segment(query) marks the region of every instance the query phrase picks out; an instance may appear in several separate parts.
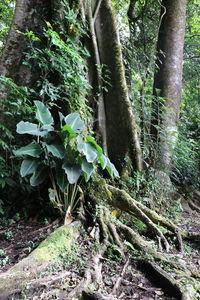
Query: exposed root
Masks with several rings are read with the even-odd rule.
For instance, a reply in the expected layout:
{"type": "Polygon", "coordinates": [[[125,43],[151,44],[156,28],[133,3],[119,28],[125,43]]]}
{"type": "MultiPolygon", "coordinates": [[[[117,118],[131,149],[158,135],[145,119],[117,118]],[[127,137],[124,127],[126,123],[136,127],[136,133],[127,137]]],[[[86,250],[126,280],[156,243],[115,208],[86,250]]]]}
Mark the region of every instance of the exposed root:
{"type": "Polygon", "coordinates": [[[141,267],[143,271],[148,275],[146,276],[150,278],[149,279],[153,280],[156,285],[157,283],[164,289],[170,291],[170,295],[172,295],[180,299],[181,293],[181,288],[178,284],[177,282],[170,273],[165,271],[154,262],[146,261],[146,260],[141,262],[141,267]]]}
{"type": "Polygon", "coordinates": [[[181,237],[180,231],[177,231],[177,237],[179,246],[179,250],[181,254],[184,254],[184,249],[182,235],[181,237]]]}
{"type": "MultiPolygon", "coordinates": [[[[58,275],[51,275],[43,278],[35,279],[30,280],[27,285],[29,286],[29,292],[31,288],[33,290],[40,288],[41,287],[47,287],[62,280],[67,278],[71,273],[72,272],[67,271],[63,271],[65,272],[62,272],[58,275]]],[[[22,290],[20,289],[19,289],[18,292],[22,290]]]]}
{"type": "MultiPolygon", "coordinates": [[[[180,259],[183,254],[183,243],[182,238],[191,238],[191,234],[181,230],[177,226],[167,219],[160,216],[156,213],[130,197],[126,192],[110,186],[107,186],[110,198],[109,203],[115,207],[134,215],[143,222],[153,231],[164,246],[166,251],[163,253],[159,251],[154,243],[148,241],[130,227],[124,224],[110,213],[107,207],[99,205],[98,210],[98,216],[90,235],[94,242],[95,251],[88,260],[83,277],[79,282],[79,284],[70,291],[69,290],[60,291],[60,298],[70,300],[78,297],[83,300],[87,299],[106,300],[117,300],[118,293],[129,263],[127,248],[122,241],[126,240],[130,244],[130,248],[134,247],[140,250],[140,255],[137,259],[141,261],[145,264],[145,270],[150,270],[149,273],[154,275],[154,279],[157,277],[159,281],[165,285],[164,287],[173,291],[173,295],[182,300],[191,300],[195,299],[195,293],[200,287],[199,279],[200,275],[196,268],[185,263],[180,259]],[[108,260],[105,258],[108,248],[113,245],[117,245],[117,249],[124,261],[124,266],[118,279],[116,279],[115,283],[108,292],[109,296],[101,294],[101,290],[105,291],[104,278],[104,274],[102,271],[102,262],[108,260]],[[167,240],[158,225],[162,225],[169,231],[176,235],[178,239],[180,254],[176,256],[172,253],[165,253],[171,249],[167,240]],[[94,288],[94,292],[89,290],[90,284],[94,288]]],[[[43,278],[39,280],[34,277],[28,278],[26,282],[32,288],[51,286],[55,282],[64,279],[65,276],[68,277],[70,272],[66,272],[49,278],[43,278]]],[[[25,277],[25,274],[27,265],[23,261],[20,265],[25,277]]],[[[5,282],[6,285],[11,286],[11,278],[7,276],[5,282]],[[10,281],[8,285],[6,280],[10,281]]],[[[21,284],[14,287],[19,292],[23,287],[21,284]]],[[[32,270],[31,262],[29,257],[28,262],[28,267],[32,270]]],[[[55,260],[56,256],[54,248],[53,254],[55,254],[52,259],[55,260]]],[[[199,239],[199,233],[194,236],[199,239]]],[[[42,245],[47,245],[44,241],[42,245]]],[[[64,244],[66,241],[64,236],[64,238],[64,244]]]]}
{"type": "MultiPolygon", "coordinates": [[[[105,252],[107,250],[109,237],[109,232],[107,223],[107,219],[106,208],[102,206],[101,208],[100,206],[99,217],[99,222],[101,233],[103,240],[101,244],[99,239],[95,241],[99,244],[99,251],[91,258],[85,271],[84,276],[79,285],[68,294],[66,299],[71,300],[72,298],[82,294],[83,295],[88,295],[88,299],[103,299],[100,293],[92,293],[87,291],[87,287],[91,284],[94,283],[98,291],[98,285],[103,282],[101,273],[102,267],[101,259],[102,259],[105,252]]],[[[96,237],[97,239],[101,237],[97,236],[96,237]]],[[[85,299],[87,298],[82,298],[85,299]]]]}
{"type": "MultiPolygon", "coordinates": [[[[101,244],[99,252],[94,256],[93,256],[88,265],[85,271],[83,279],[81,281],[78,286],[71,291],[67,296],[65,299],[71,300],[72,298],[77,296],[83,293],[83,291],[87,290],[87,288],[90,284],[94,283],[98,291],[98,285],[103,282],[102,279],[101,268],[102,270],[102,265],[100,262],[101,258],[102,259],[105,252],[107,248],[107,242],[105,242],[101,244]]],[[[97,299],[95,298],[90,298],[93,299],[97,299]]]]}
{"type": "Polygon", "coordinates": [[[153,255],[156,259],[164,260],[164,261],[166,260],[165,256],[161,253],[160,253],[155,250],[154,249],[149,242],[145,241],[142,237],[128,226],[124,224],[123,224],[119,221],[117,221],[117,227],[120,232],[123,233],[127,240],[134,246],[136,246],[136,248],[140,250],[144,253],[153,255]]]}
{"type": "Polygon", "coordinates": [[[117,295],[119,290],[120,285],[123,278],[126,270],[129,264],[129,259],[128,259],[125,264],[122,270],[121,275],[117,280],[114,286],[111,294],[113,295],[117,295]]]}
{"type": "Polygon", "coordinates": [[[162,216],[161,216],[154,211],[146,207],[146,206],[132,198],[128,193],[113,186],[107,185],[109,197],[109,203],[113,206],[134,215],[139,219],[145,223],[152,231],[156,233],[158,237],[160,237],[162,241],[165,246],[166,250],[169,250],[169,244],[166,239],[162,233],[156,225],[161,225],[170,231],[176,234],[179,248],[182,253],[183,251],[183,243],[182,238],[197,240],[200,240],[200,233],[194,233],[188,232],[179,228],[179,227],[169,220],[162,216]]]}
{"type": "Polygon", "coordinates": [[[136,216],[148,226],[162,241],[164,245],[167,252],[169,252],[170,247],[168,242],[167,240],[159,228],[154,224],[149,216],[139,207],[138,202],[137,202],[132,198],[123,190],[121,190],[112,186],[108,186],[108,189],[111,191],[112,195],[110,198],[110,203],[114,206],[135,215],[136,216]]]}
{"type": "Polygon", "coordinates": [[[116,243],[119,248],[121,255],[125,262],[126,257],[124,253],[124,247],[122,243],[119,235],[117,231],[116,227],[113,223],[109,223],[109,229],[111,233],[114,238],[115,243],[116,243]]]}
{"type": "Polygon", "coordinates": [[[118,299],[111,295],[105,296],[97,292],[93,292],[86,290],[85,289],[82,293],[82,300],[118,300],[118,299]]]}
{"type": "Polygon", "coordinates": [[[200,213],[200,209],[199,206],[198,206],[193,202],[195,201],[189,201],[189,205],[191,208],[199,213],[200,213]]]}

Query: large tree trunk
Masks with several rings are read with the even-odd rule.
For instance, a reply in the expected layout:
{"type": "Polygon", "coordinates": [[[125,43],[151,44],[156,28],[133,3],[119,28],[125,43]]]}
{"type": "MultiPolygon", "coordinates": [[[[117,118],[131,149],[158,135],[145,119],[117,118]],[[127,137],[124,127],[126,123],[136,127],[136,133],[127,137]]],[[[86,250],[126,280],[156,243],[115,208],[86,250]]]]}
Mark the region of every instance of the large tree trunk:
{"type": "MultiPolygon", "coordinates": [[[[30,42],[27,37],[21,34],[20,32],[24,32],[33,31],[34,34],[40,38],[42,38],[42,34],[44,25],[44,20],[49,20],[51,13],[51,6],[47,0],[17,0],[16,2],[15,11],[10,31],[8,35],[7,39],[0,61],[0,75],[10,78],[18,85],[25,86],[29,86],[33,87],[35,82],[38,78],[39,72],[39,68],[34,64],[32,68],[28,67],[24,64],[25,53],[29,52],[30,46],[30,42]]],[[[6,99],[9,94],[9,89],[4,86],[0,86],[0,93],[2,99],[6,99]]],[[[7,121],[2,113],[0,113],[0,123],[4,125],[7,121]]],[[[0,111],[4,111],[4,107],[1,107],[0,111]]]]}
{"type": "Polygon", "coordinates": [[[156,162],[156,167],[166,171],[169,170],[172,159],[173,148],[175,146],[178,129],[179,110],[180,106],[182,82],[183,49],[184,43],[185,22],[186,4],[186,0],[176,0],[172,1],[168,0],[162,0],[161,24],[158,37],[157,48],[157,59],[156,63],[157,69],[154,79],[154,93],[155,99],[153,105],[153,116],[151,132],[153,137],[154,144],[158,143],[158,149],[154,149],[157,155],[156,162]],[[161,133],[159,133],[158,126],[161,126],[161,133]],[[159,100],[159,97],[163,97],[163,101],[159,100]]]}
{"type": "Polygon", "coordinates": [[[0,62],[0,74],[4,76],[12,78],[17,84],[22,85],[29,85],[34,83],[35,77],[38,78],[37,72],[32,72],[28,67],[23,64],[25,52],[27,52],[30,45],[27,37],[23,36],[19,31],[24,32],[33,31],[35,35],[41,37],[44,25],[44,20],[49,20],[51,12],[51,6],[47,0],[17,0],[16,3],[15,12],[12,24],[3,52],[0,62]]]}
{"type": "Polygon", "coordinates": [[[137,128],[131,105],[129,99],[127,86],[125,78],[125,73],[123,63],[121,47],[118,34],[115,17],[111,1],[109,0],[103,0],[97,13],[95,13],[97,5],[93,6],[94,18],[93,44],[96,43],[96,48],[94,44],[93,46],[98,65],[100,63],[106,66],[109,71],[109,79],[110,85],[107,86],[107,91],[103,93],[103,104],[101,103],[100,113],[98,117],[100,123],[104,123],[100,126],[106,129],[106,134],[103,138],[106,138],[107,153],[118,169],[122,174],[123,169],[127,168],[127,161],[134,166],[137,170],[142,170],[142,158],[140,144],[137,133],[137,128]],[[103,106],[105,107],[105,113],[103,108],[103,106]]]}

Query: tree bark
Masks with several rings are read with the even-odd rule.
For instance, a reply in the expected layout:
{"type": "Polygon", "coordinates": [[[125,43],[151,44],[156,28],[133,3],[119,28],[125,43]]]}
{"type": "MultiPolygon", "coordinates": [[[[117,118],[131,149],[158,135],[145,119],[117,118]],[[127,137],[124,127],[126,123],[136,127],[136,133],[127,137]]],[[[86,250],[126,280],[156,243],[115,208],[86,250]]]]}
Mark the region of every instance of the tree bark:
{"type": "Polygon", "coordinates": [[[38,78],[38,74],[34,69],[34,72],[29,68],[23,64],[25,54],[28,50],[30,45],[27,37],[26,37],[19,33],[19,31],[24,32],[32,30],[34,34],[40,38],[42,36],[44,24],[44,20],[49,20],[51,13],[51,5],[48,0],[17,0],[15,10],[14,16],[12,24],[2,55],[0,62],[0,74],[7,77],[12,78],[16,84],[21,85],[32,85],[34,81],[38,78]]]}
{"type": "Polygon", "coordinates": [[[136,124],[128,94],[127,83],[126,85],[125,74],[123,63],[121,47],[113,8],[110,0],[102,0],[97,17],[96,15],[95,29],[99,51],[100,62],[108,68],[110,79],[110,85],[107,86],[107,90],[104,94],[104,102],[105,108],[107,145],[108,155],[119,171],[121,173],[128,168],[127,160],[135,169],[142,170],[142,157],[139,139],[138,137],[136,124]]]}
{"type": "MultiPolygon", "coordinates": [[[[42,39],[43,33],[44,21],[47,20],[48,21],[51,15],[51,5],[48,0],[17,0],[16,2],[15,11],[11,27],[0,60],[0,75],[10,78],[18,85],[23,86],[28,86],[33,88],[35,84],[39,77],[39,70],[38,66],[34,62],[31,68],[24,64],[23,64],[25,57],[25,53],[28,53],[30,46],[30,42],[27,37],[21,34],[20,32],[24,32],[31,31],[37,36],[42,39]]],[[[9,95],[9,88],[4,86],[5,85],[0,85],[0,95],[3,100],[7,99],[9,95]]],[[[5,103],[1,102],[0,115],[0,124],[7,124],[11,120],[7,120],[2,112],[4,111],[4,104],[5,103]]],[[[40,47],[41,42],[37,42],[37,47],[40,47]]],[[[4,152],[1,151],[0,155],[4,156],[4,152]]]]}
{"type": "Polygon", "coordinates": [[[186,0],[177,0],[173,1],[167,0],[162,1],[161,17],[162,19],[158,37],[157,48],[157,58],[156,65],[157,69],[154,78],[154,82],[153,93],[155,97],[153,104],[153,114],[151,130],[154,145],[153,147],[157,157],[156,160],[156,167],[164,170],[165,171],[169,170],[172,160],[173,151],[176,141],[178,130],[179,111],[181,98],[182,78],[183,52],[185,27],[186,0]],[[160,133],[158,127],[161,126],[160,133]],[[159,146],[156,150],[157,142],[159,146]]]}

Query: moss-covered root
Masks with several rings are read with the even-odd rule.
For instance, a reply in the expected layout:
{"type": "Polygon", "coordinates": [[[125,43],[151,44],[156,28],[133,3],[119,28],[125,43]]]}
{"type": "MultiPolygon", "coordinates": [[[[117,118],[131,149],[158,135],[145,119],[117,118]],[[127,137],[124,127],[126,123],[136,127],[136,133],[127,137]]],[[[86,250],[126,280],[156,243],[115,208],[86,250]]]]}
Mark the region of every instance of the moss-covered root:
{"type": "MultiPolygon", "coordinates": [[[[183,273],[181,277],[179,277],[179,280],[176,280],[172,274],[166,271],[165,271],[161,268],[156,263],[147,261],[143,261],[143,268],[145,272],[150,273],[154,280],[160,282],[163,289],[170,291],[170,293],[178,299],[185,300],[196,300],[197,298],[197,294],[200,288],[200,284],[198,280],[194,280],[194,278],[189,278],[188,275],[183,273]]],[[[173,274],[173,270],[172,268],[172,272],[173,274]]]]}
{"type": "Polygon", "coordinates": [[[52,265],[63,251],[69,251],[70,253],[73,244],[79,235],[80,223],[75,222],[67,226],[63,226],[58,228],[39,245],[29,256],[21,261],[13,267],[4,273],[0,274],[0,300],[6,299],[10,296],[20,292],[32,279],[37,278],[40,273],[45,270],[48,266],[52,265]]]}
{"type": "Polygon", "coordinates": [[[111,192],[110,203],[112,205],[119,208],[120,209],[128,212],[133,213],[142,221],[160,238],[164,245],[167,252],[168,252],[170,247],[168,242],[161,230],[157,227],[148,215],[140,208],[139,207],[137,201],[130,197],[130,195],[123,190],[121,190],[112,186],[108,186],[109,191],[111,192]]]}
{"type": "Polygon", "coordinates": [[[183,252],[183,239],[187,239],[196,241],[200,241],[200,236],[199,232],[189,232],[182,229],[168,219],[160,215],[153,210],[152,210],[141,203],[132,198],[126,191],[119,189],[110,185],[106,185],[108,194],[108,200],[110,204],[115,207],[120,209],[120,210],[135,214],[139,219],[143,221],[146,225],[160,237],[164,244],[166,248],[167,249],[168,245],[166,246],[166,242],[155,228],[157,224],[158,224],[164,227],[168,230],[173,233],[177,236],[178,245],[181,252],[183,252]],[[153,224],[155,226],[152,226],[152,222],[153,224]]]}

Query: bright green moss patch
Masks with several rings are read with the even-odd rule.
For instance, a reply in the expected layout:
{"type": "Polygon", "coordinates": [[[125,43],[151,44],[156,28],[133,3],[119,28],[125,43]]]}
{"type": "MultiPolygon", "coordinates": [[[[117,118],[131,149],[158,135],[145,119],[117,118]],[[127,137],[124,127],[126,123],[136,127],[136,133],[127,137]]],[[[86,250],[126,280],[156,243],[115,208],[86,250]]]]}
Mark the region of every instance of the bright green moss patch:
{"type": "Polygon", "coordinates": [[[10,292],[25,285],[31,279],[35,278],[47,267],[53,264],[59,256],[65,251],[70,252],[78,236],[80,227],[79,223],[75,224],[73,224],[66,226],[62,226],[57,229],[52,233],[26,258],[21,261],[5,273],[0,275],[0,295],[4,295],[2,299],[7,299],[6,297],[12,293],[10,292]]]}

